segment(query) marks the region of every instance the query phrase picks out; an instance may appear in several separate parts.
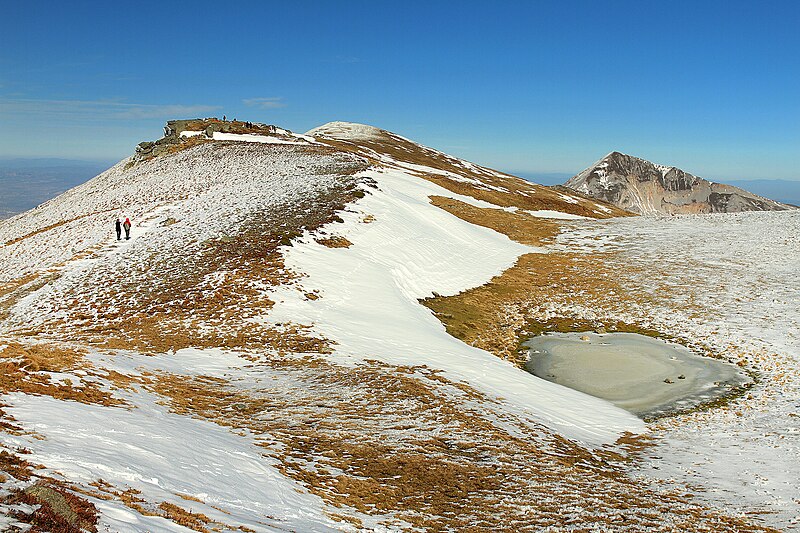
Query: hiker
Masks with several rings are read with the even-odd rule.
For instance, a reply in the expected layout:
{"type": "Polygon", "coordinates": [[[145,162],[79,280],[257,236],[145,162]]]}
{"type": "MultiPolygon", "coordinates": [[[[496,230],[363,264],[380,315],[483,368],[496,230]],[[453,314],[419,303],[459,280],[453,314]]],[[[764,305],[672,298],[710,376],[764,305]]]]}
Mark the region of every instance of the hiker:
{"type": "Polygon", "coordinates": [[[130,240],[130,230],[132,225],[129,218],[126,218],[124,223],[123,224],[126,236],[126,240],[130,240]]]}
{"type": "Polygon", "coordinates": [[[121,241],[121,236],[122,226],[119,217],[117,217],[115,225],[116,233],[118,242],[120,239],[121,241]]]}

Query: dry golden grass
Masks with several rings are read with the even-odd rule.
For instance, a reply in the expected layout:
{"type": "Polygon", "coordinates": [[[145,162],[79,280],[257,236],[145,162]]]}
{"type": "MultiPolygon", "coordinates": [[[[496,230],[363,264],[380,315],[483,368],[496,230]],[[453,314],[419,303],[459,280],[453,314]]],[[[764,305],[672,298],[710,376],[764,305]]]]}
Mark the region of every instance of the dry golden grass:
{"type": "Polygon", "coordinates": [[[501,209],[481,208],[450,198],[438,196],[431,196],[430,200],[432,204],[470,223],[489,228],[501,233],[518,242],[535,246],[541,246],[551,241],[556,237],[560,230],[560,226],[552,220],[534,217],[523,213],[512,213],[501,209]]]}
{"type": "Polygon", "coordinates": [[[16,454],[11,453],[5,450],[0,449],[0,471],[17,479],[25,481],[29,480],[33,474],[33,469],[36,467],[16,454]]]}
{"type": "MultiPolygon", "coordinates": [[[[164,501],[158,503],[149,501],[143,497],[142,492],[134,488],[119,489],[101,478],[89,484],[93,489],[89,490],[83,489],[79,491],[85,495],[107,501],[112,500],[119,501],[127,507],[144,516],[156,516],[164,518],[194,531],[205,533],[220,531],[235,531],[252,532],[253,530],[243,526],[236,527],[213,520],[205,514],[191,511],[172,503],[164,501]]],[[[178,493],[176,495],[185,500],[206,505],[200,499],[187,495],[178,493]]],[[[224,510],[211,506],[211,507],[227,514],[224,510]]]]}
{"type": "Polygon", "coordinates": [[[185,500],[200,503],[206,503],[200,499],[191,495],[179,493],[176,495],[185,500]]]}
{"type": "Polygon", "coordinates": [[[626,293],[621,290],[612,272],[604,270],[602,257],[580,254],[551,252],[546,254],[523,254],[512,267],[482,286],[448,297],[436,297],[423,300],[422,304],[431,309],[447,328],[448,333],[471,345],[484,349],[521,367],[528,356],[520,351],[520,341],[544,332],[592,331],[602,328],[608,331],[631,332],[654,336],[660,333],[639,324],[632,324],[617,320],[589,320],[566,312],[543,319],[534,317],[533,310],[549,307],[554,301],[563,303],[562,309],[571,309],[571,305],[612,308],[625,305],[626,293]]]}
{"type": "Polygon", "coordinates": [[[205,533],[210,531],[205,527],[212,522],[210,518],[203,514],[199,513],[193,513],[173,504],[167,502],[163,502],[159,505],[159,509],[163,512],[163,516],[167,518],[175,523],[193,530],[205,533]]]}
{"type": "Polygon", "coordinates": [[[386,155],[398,162],[424,166],[472,180],[465,181],[439,174],[413,170],[397,165],[405,171],[437,184],[445,189],[504,207],[514,207],[530,210],[555,210],[595,218],[608,218],[616,216],[632,216],[632,214],[607,203],[587,197],[574,191],[563,191],[566,195],[576,198],[576,202],[565,200],[556,189],[531,183],[520,178],[474,165],[465,165],[458,159],[429,148],[421,146],[388,132],[382,132],[378,138],[349,141],[319,138],[325,143],[340,150],[355,152],[379,166],[393,166],[393,164],[376,158],[374,152],[386,155]],[[606,209],[597,208],[598,204],[606,209]]]}
{"type": "MultiPolygon", "coordinates": [[[[617,305],[625,295],[612,272],[605,269],[603,254],[551,253],[523,254],[512,267],[482,286],[448,297],[434,297],[422,301],[445,325],[449,333],[469,344],[488,351],[522,367],[528,355],[520,352],[519,341],[531,334],[538,334],[544,331],[584,331],[603,327],[612,331],[631,331],[642,332],[645,328],[620,322],[592,323],[579,318],[567,316],[551,318],[545,322],[531,318],[531,310],[555,301],[571,304],[578,303],[593,305],[613,299],[617,305]]],[[[561,229],[560,224],[553,220],[533,217],[522,212],[512,213],[500,209],[478,208],[453,199],[433,196],[431,203],[471,223],[490,228],[524,244],[542,246],[552,242],[561,229]]]]}
{"type": "Polygon", "coordinates": [[[321,238],[317,238],[314,240],[318,243],[330,248],[348,248],[354,244],[344,237],[340,236],[330,236],[332,237],[321,238]]]}
{"type": "Polygon", "coordinates": [[[687,531],[722,530],[758,531],[767,529],[705,509],[679,494],[653,492],[627,477],[621,463],[647,442],[633,435],[624,436],[617,447],[592,452],[541,428],[521,423],[515,436],[492,421],[495,404],[464,384],[455,384],[423,367],[393,367],[375,362],[348,369],[320,359],[271,358],[259,363],[259,374],[275,388],[242,389],[219,378],[157,375],[148,388],[167,399],[173,411],[253,433],[265,452],[279,460],[282,472],[339,509],[340,518],[355,510],[369,514],[391,515],[425,530],[491,531],[552,526],[561,527],[572,521],[587,529],[611,527],[623,516],[633,531],[658,527],[668,520],[687,531]]]}
{"type": "Polygon", "coordinates": [[[89,368],[91,365],[84,361],[85,353],[71,349],[46,344],[24,345],[17,343],[10,343],[0,350],[0,395],[12,392],[50,396],[56,399],[77,401],[82,403],[109,406],[126,406],[124,401],[114,397],[110,392],[101,389],[95,382],[84,382],[79,387],[67,382],[53,383],[49,375],[42,372],[67,372],[72,370],[89,368]]]}

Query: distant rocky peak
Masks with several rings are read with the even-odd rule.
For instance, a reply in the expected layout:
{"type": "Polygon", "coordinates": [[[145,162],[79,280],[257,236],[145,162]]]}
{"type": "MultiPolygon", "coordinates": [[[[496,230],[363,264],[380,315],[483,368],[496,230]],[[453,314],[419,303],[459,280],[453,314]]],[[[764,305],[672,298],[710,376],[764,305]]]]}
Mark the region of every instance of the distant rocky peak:
{"type": "Polygon", "coordinates": [[[596,198],[604,200],[624,209],[642,214],[670,214],[773,210],[782,210],[790,207],[756,195],[732,186],[710,182],[674,166],[662,165],[616,151],[612,151],[596,163],[567,181],[565,186],[596,198]]]}

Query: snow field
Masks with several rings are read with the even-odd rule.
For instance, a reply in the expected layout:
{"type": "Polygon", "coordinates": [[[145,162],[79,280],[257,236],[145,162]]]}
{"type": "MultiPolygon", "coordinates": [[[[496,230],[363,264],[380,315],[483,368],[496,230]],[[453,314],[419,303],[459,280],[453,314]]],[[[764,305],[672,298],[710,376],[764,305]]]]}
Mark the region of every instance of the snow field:
{"type": "Polygon", "coordinates": [[[442,324],[416,300],[433,294],[450,295],[482,284],[512,265],[520,254],[535,250],[491,230],[470,224],[431,205],[427,197],[437,194],[484,207],[486,203],[455,194],[433,184],[394,170],[382,172],[370,171],[365,175],[377,181],[379,189],[356,203],[357,212],[343,213],[344,225],[335,229],[354,244],[349,249],[330,249],[307,239],[286,250],[286,266],[308,275],[302,282],[307,290],[319,290],[320,300],[308,301],[295,291],[284,290],[273,296],[278,303],[264,320],[271,322],[292,320],[313,325],[316,332],[336,342],[335,356],[345,361],[374,358],[395,365],[424,365],[445,371],[445,376],[454,381],[464,381],[492,397],[502,397],[512,412],[536,420],[568,437],[593,445],[614,441],[624,431],[641,432],[645,425],[636,417],[603,401],[542,380],[488,353],[469,346],[447,334],[442,324]],[[375,220],[365,225],[361,220],[371,214],[375,220]]]}
{"type": "MultiPolygon", "coordinates": [[[[215,423],[172,413],[158,396],[140,390],[135,393],[119,393],[133,405],[128,409],[82,404],[16,393],[0,397],[0,401],[14,406],[6,410],[20,423],[42,437],[2,435],[2,447],[30,449],[36,459],[72,482],[86,485],[100,479],[118,489],[132,489],[140,492],[139,497],[149,502],[168,502],[195,513],[202,513],[214,521],[234,527],[245,526],[260,532],[285,531],[327,532],[353,529],[326,517],[327,507],[319,497],[310,494],[276,469],[276,461],[255,444],[254,436],[230,430],[215,423]],[[202,501],[187,500],[179,495],[185,495],[202,501]]],[[[149,357],[136,354],[109,356],[93,355],[92,360],[99,366],[134,376],[147,372],[168,372],[183,375],[223,377],[234,382],[252,374],[250,361],[226,351],[185,349],[176,353],[149,357]]],[[[89,497],[101,513],[100,530],[147,532],[186,532],[191,531],[164,518],[143,515],[128,508],[118,500],[105,500],[89,497]]],[[[378,532],[377,517],[364,517],[378,532]]],[[[261,435],[260,439],[269,440],[269,435],[261,435]]]]}
{"type": "Polygon", "coordinates": [[[619,264],[637,267],[619,269],[621,279],[632,290],[662,297],[654,305],[631,310],[631,322],[644,316],[656,329],[708,347],[725,358],[742,363],[757,373],[758,383],[745,395],[728,406],[669,419],[654,425],[654,435],[664,437],[642,468],[641,475],[664,482],[704,487],[697,495],[708,504],[763,515],[766,522],[788,530],[800,529],[800,336],[800,213],[793,211],[644,218],[640,217],[611,220],[590,224],[578,224],[560,236],[561,247],[619,251],[619,264]]]}
{"type": "Polygon", "coordinates": [[[32,236],[10,246],[0,247],[0,281],[57,266],[59,278],[28,296],[10,311],[10,316],[0,328],[33,326],[52,316],[53,310],[62,307],[64,295],[76,286],[86,285],[96,273],[112,270],[122,280],[132,268],[145,269],[159,257],[183,253],[207,239],[220,238],[238,230],[254,214],[282,205],[299,201],[331,186],[337,178],[323,174],[302,178],[312,169],[336,161],[316,154],[306,154],[302,148],[277,146],[267,149],[245,143],[223,147],[206,144],[174,154],[166,164],[160,157],[127,170],[134,175],[126,177],[122,164],[32,211],[0,223],[0,240],[19,237],[62,220],[78,219],[73,222],[32,236]],[[116,241],[113,224],[118,212],[130,217],[133,223],[130,241],[116,241]],[[88,257],[60,266],[76,252],[93,251],[88,257]],[[167,226],[163,223],[171,218],[176,222],[167,226]],[[100,214],[77,218],[88,212],[100,214]]]}

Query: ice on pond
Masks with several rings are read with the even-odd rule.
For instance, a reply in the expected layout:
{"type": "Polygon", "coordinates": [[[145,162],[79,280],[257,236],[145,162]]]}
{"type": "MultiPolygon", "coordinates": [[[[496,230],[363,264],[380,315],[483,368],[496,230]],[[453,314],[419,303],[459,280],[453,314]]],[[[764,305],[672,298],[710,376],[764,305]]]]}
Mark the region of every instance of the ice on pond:
{"type": "Polygon", "coordinates": [[[751,378],[737,366],[718,360],[697,355],[683,346],[636,334],[626,333],[599,334],[591,333],[567,333],[537,336],[526,342],[530,355],[526,370],[539,377],[606,400],[643,418],[649,418],[687,409],[729,394],[735,389],[751,382],[751,378]]]}

